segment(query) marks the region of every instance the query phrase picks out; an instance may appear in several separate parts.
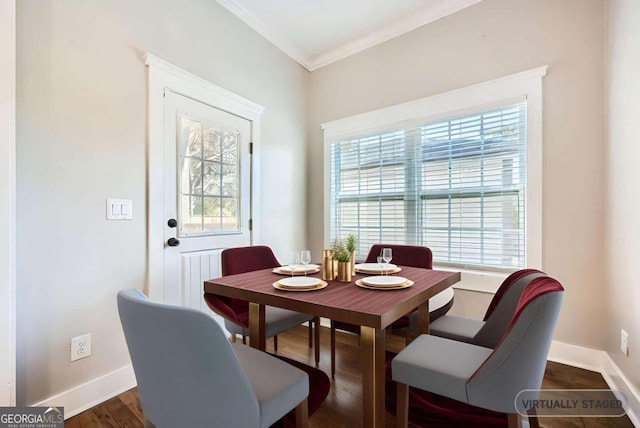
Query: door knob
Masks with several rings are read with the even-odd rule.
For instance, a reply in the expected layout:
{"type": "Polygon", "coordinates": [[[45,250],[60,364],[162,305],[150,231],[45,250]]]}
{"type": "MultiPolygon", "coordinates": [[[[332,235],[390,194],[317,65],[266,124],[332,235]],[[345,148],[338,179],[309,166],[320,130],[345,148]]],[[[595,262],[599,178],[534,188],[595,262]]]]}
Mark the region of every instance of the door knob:
{"type": "Polygon", "coordinates": [[[176,219],[172,219],[174,218],[170,219],[169,219],[167,223],[170,228],[174,228],[177,227],[177,223],[176,219]]]}
{"type": "Polygon", "coordinates": [[[178,239],[174,238],[169,238],[167,242],[167,245],[171,247],[175,247],[180,245],[180,241],[178,239]]]}

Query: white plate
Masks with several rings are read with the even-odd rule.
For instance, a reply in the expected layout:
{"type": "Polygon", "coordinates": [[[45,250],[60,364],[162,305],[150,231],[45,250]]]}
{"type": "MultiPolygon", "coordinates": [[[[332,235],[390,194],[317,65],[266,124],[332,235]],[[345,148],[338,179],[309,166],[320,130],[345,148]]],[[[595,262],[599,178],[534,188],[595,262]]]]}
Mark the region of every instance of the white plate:
{"type": "MultiPolygon", "coordinates": [[[[289,287],[280,285],[277,281],[272,284],[274,288],[285,291],[296,292],[302,292],[320,290],[327,287],[328,283],[322,280],[318,285],[309,287],[289,287]]],[[[382,288],[377,288],[380,289],[382,288]]]]}
{"type": "Polygon", "coordinates": [[[291,278],[284,278],[279,280],[278,283],[283,286],[291,288],[298,287],[306,288],[318,286],[321,282],[320,278],[308,277],[293,277],[291,278]]]}
{"type": "Polygon", "coordinates": [[[296,276],[314,274],[320,272],[320,268],[304,271],[297,271],[293,272],[291,271],[283,270],[280,268],[275,268],[271,271],[276,274],[289,276],[294,275],[296,276]]]}
{"type": "Polygon", "coordinates": [[[292,271],[295,273],[301,273],[314,271],[319,269],[320,267],[319,265],[315,264],[310,264],[306,265],[306,267],[302,265],[298,265],[292,269],[290,265],[285,265],[275,269],[279,270],[281,272],[286,272],[291,273],[292,271]]]}
{"type": "Polygon", "coordinates": [[[362,280],[366,285],[380,287],[398,286],[406,282],[407,280],[406,278],[398,276],[373,276],[369,277],[362,278],[362,280]]]}
{"type": "Polygon", "coordinates": [[[389,270],[393,270],[397,268],[396,264],[392,264],[386,265],[387,264],[369,263],[363,263],[359,264],[356,264],[355,267],[356,270],[366,272],[381,272],[389,270]]]}
{"type": "Polygon", "coordinates": [[[364,283],[363,283],[361,279],[355,282],[356,285],[362,288],[364,288],[374,290],[381,290],[385,291],[390,290],[399,290],[407,288],[412,286],[414,283],[413,281],[409,280],[404,283],[400,285],[394,286],[381,287],[377,286],[371,286],[364,283]]]}

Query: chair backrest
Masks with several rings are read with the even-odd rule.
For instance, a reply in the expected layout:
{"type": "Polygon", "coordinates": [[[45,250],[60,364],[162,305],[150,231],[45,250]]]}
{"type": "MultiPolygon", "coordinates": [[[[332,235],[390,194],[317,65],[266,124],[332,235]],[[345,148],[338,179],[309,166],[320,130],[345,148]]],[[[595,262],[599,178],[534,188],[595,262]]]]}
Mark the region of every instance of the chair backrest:
{"type": "Polygon", "coordinates": [[[511,274],[505,279],[491,301],[484,318],[485,322],[482,327],[469,343],[489,348],[494,348],[503,336],[516,310],[519,299],[525,287],[532,280],[546,275],[542,272],[535,269],[522,269],[511,274]]]}
{"type": "Polygon", "coordinates": [[[543,379],[549,350],[562,302],[564,290],[558,281],[547,276],[532,278],[525,287],[519,300],[514,314],[506,331],[493,351],[467,382],[467,394],[470,404],[499,412],[513,413],[514,400],[519,392],[526,389],[540,389],[543,379]]]}
{"type": "Polygon", "coordinates": [[[250,246],[246,247],[239,247],[226,249],[221,252],[221,264],[222,276],[232,275],[269,268],[273,268],[282,266],[277,259],[270,248],[266,246],[250,246]]]}
{"type": "Polygon", "coordinates": [[[432,252],[428,247],[407,245],[391,244],[374,244],[371,248],[365,261],[367,263],[377,263],[377,257],[380,256],[383,248],[391,248],[393,255],[392,263],[400,265],[423,268],[429,269],[433,269],[433,259],[432,252]]]}
{"type": "MultiPolygon", "coordinates": [[[[232,275],[269,268],[273,268],[281,266],[270,248],[266,246],[250,246],[225,249],[221,254],[221,270],[222,276],[232,275]]],[[[204,298],[210,309],[227,320],[244,327],[248,327],[248,321],[249,305],[246,301],[205,293],[204,298]]]]}
{"type": "Polygon", "coordinates": [[[146,418],[159,428],[184,426],[193,427],[216,426],[260,426],[260,411],[257,398],[232,348],[221,328],[210,316],[192,309],[155,303],[150,301],[137,289],[119,291],[117,298],[119,314],[138,384],[138,392],[146,418]]]}

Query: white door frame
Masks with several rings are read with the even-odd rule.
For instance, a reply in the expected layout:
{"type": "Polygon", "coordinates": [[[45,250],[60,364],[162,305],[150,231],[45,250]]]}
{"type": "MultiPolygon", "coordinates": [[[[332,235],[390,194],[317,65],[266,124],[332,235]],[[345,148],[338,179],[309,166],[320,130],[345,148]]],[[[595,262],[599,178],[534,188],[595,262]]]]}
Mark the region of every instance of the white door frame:
{"type": "Polygon", "coordinates": [[[15,185],[16,179],[15,103],[16,63],[16,0],[0,0],[0,198],[0,406],[16,406],[16,391],[15,387],[16,371],[15,313],[16,303],[16,259],[15,255],[16,245],[15,185]]]}
{"type": "MultiPolygon", "coordinates": [[[[147,219],[148,234],[147,249],[147,278],[146,291],[150,298],[157,301],[165,302],[164,283],[164,252],[165,245],[163,232],[167,219],[164,218],[164,161],[164,91],[167,89],[252,121],[251,132],[253,146],[252,177],[259,176],[260,118],[265,108],[257,104],[156,57],[147,53],[144,58],[148,69],[148,131],[147,170],[148,174],[147,219]]],[[[252,194],[250,206],[250,216],[254,219],[258,217],[258,205],[253,202],[259,192],[259,182],[252,179],[252,194]]],[[[260,242],[259,233],[253,221],[252,242],[260,242]]]]}

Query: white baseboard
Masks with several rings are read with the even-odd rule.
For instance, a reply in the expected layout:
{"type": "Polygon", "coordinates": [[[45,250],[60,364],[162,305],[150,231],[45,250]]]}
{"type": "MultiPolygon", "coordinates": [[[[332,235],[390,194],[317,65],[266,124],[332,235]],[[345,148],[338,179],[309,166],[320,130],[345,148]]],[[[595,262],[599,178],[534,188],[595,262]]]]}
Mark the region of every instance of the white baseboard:
{"type": "Polygon", "coordinates": [[[51,406],[55,407],[60,406],[64,407],[64,412],[65,420],[118,395],[136,386],[136,380],[132,365],[130,364],[119,369],[85,383],[77,386],[48,398],[40,402],[32,404],[32,406],[51,406]]]}
{"type": "Polygon", "coordinates": [[[606,382],[611,389],[616,389],[624,391],[628,397],[630,402],[629,411],[626,413],[635,427],[640,427],[640,391],[636,388],[633,385],[615,363],[609,354],[605,353],[603,360],[602,374],[606,382]]]}
{"type": "Polygon", "coordinates": [[[576,367],[592,371],[601,372],[603,357],[607,354],[603,351],[555,341],[553,341],[548,356],[548,360],[551,361],[576,367]]]}
{"type": "Polygon", "coordinates": [[[607,352],[554,341],[551,346],[549,354],[548,360],[592,371],[599,372],[603,377],[609,388],[621,390],[625,392],[629,399],[629,408],[627,415],[635,427],[640,427],[640,391],[632,384],[615,363],[607,352]]]}

